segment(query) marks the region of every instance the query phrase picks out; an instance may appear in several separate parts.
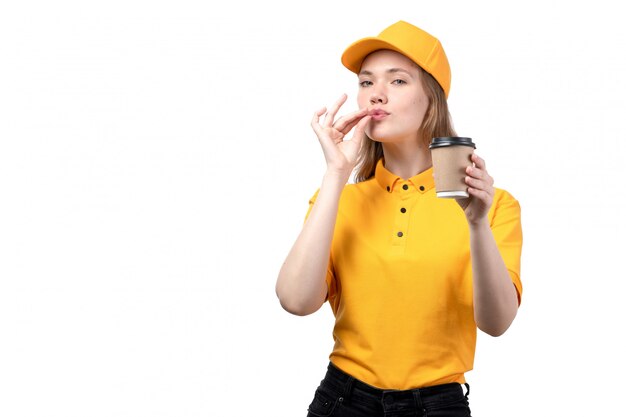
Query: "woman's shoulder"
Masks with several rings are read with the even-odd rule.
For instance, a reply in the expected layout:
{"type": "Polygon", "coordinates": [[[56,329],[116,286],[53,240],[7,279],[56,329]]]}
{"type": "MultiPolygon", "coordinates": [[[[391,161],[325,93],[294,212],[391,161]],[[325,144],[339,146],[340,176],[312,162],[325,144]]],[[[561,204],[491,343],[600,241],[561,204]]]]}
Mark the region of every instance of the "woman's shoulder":
{"type": "Polygon", "coordinates": [[[493,202],[489,216],[492,224],[496,218],[499,221],[510,219],[519,219],[521,215],[521,206],[519,202],[513,194],[505,189],[499,188],[495,188],[493,202]]]}
{"type": "Polygon", "coordinates": [[[376,182],[374,177],[369,178],[369,179],[359,182],[350,183],[346,184],[346,186],[344,190],[350,190],[347,192],[363,192],[364,190],[368,190],[372,188],[375,184],[376,182]]]}
{"type": "Polygon", "coordinates": [[[494,204],[508,204],[515,203],[519,204],[519,202],[515,196],[512,193],[505,189],[501,188],[494,187],[495,192],[494,193],[494,204]]]}

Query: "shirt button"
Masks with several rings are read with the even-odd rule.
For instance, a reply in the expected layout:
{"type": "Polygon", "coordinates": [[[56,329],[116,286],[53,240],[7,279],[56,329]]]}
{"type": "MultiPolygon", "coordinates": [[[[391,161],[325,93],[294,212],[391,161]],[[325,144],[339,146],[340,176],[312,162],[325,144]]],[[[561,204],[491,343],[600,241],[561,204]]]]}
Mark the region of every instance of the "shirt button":
{"type": "Polygon", "coordinates": [[[424,191],[425,189],[425,187],[423,186],[421,186],[419,187],[420,191],[424,191]]]}
{"type": "Polygon", "coordinates": [[[398,237],[402,237],[403,235],[403,233],[402,232],[398,232],[397,235],[398,237]]]}
{"type": "Polygon", "coordinates": [[[405,184],[401,187],[405,190],[409,190],[407,189],[409,188],[407,184],[405,184]]]}
{"type": "Polygon", "coordinates": [[[406,213],[406,208],[402,208],[400,209],[401,213],[406,213]]]}

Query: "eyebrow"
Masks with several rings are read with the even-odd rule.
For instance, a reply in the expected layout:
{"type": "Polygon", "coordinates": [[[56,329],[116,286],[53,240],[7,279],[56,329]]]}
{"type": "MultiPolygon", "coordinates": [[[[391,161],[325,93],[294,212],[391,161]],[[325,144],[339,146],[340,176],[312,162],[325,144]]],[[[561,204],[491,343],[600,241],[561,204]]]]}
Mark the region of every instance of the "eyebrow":
{"type": "MultiPolygon", "coordinates": [[[[392,74],[400,72],[403,72],[414,78],[413,74],[406,70],[401,68],[391,68],[387,70],[386,69],[385,73],[392,74]]],[[[370,76],[374,74],[370,71],[364,70],[358,74],[359,76],[364,75],[370,76]]]]}

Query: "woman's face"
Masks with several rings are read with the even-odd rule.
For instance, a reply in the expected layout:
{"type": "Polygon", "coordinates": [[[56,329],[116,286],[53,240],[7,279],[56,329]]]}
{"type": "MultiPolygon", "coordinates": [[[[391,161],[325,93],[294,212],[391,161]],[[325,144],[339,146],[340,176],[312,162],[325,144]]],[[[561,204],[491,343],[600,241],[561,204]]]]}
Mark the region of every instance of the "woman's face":
{"type": "Polygon", "coordinates": [[[419,141],[419,131],[425,114],[428,108],[429,102],[421,82],[418,67],[413,61],[401,54],[390,50],[379,50],[368,55],[362,64],[361,70],[358,76],[359,82],[359,89],[357,98],[359,109],[368,108],[373,116],[366,129],[366,134],[372,139],[379,142],[396,143],[408,141],[419,141]]]}

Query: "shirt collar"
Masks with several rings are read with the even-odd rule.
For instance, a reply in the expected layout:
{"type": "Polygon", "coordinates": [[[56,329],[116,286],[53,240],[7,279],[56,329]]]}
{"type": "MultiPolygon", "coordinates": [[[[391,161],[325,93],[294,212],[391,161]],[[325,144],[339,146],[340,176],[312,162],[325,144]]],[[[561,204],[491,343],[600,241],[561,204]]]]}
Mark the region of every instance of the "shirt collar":
{"type": "Polygon", "coordinates": [[[383,157],[377,163],[375,171],[375,177],[380,186],[386,191],[390,193],[401,191],[405,192],[409,190],[424,193],[434,188],[433,170],[432,166],[424,171],[406,180],[392,173],[384,167],[383,157]]]}

